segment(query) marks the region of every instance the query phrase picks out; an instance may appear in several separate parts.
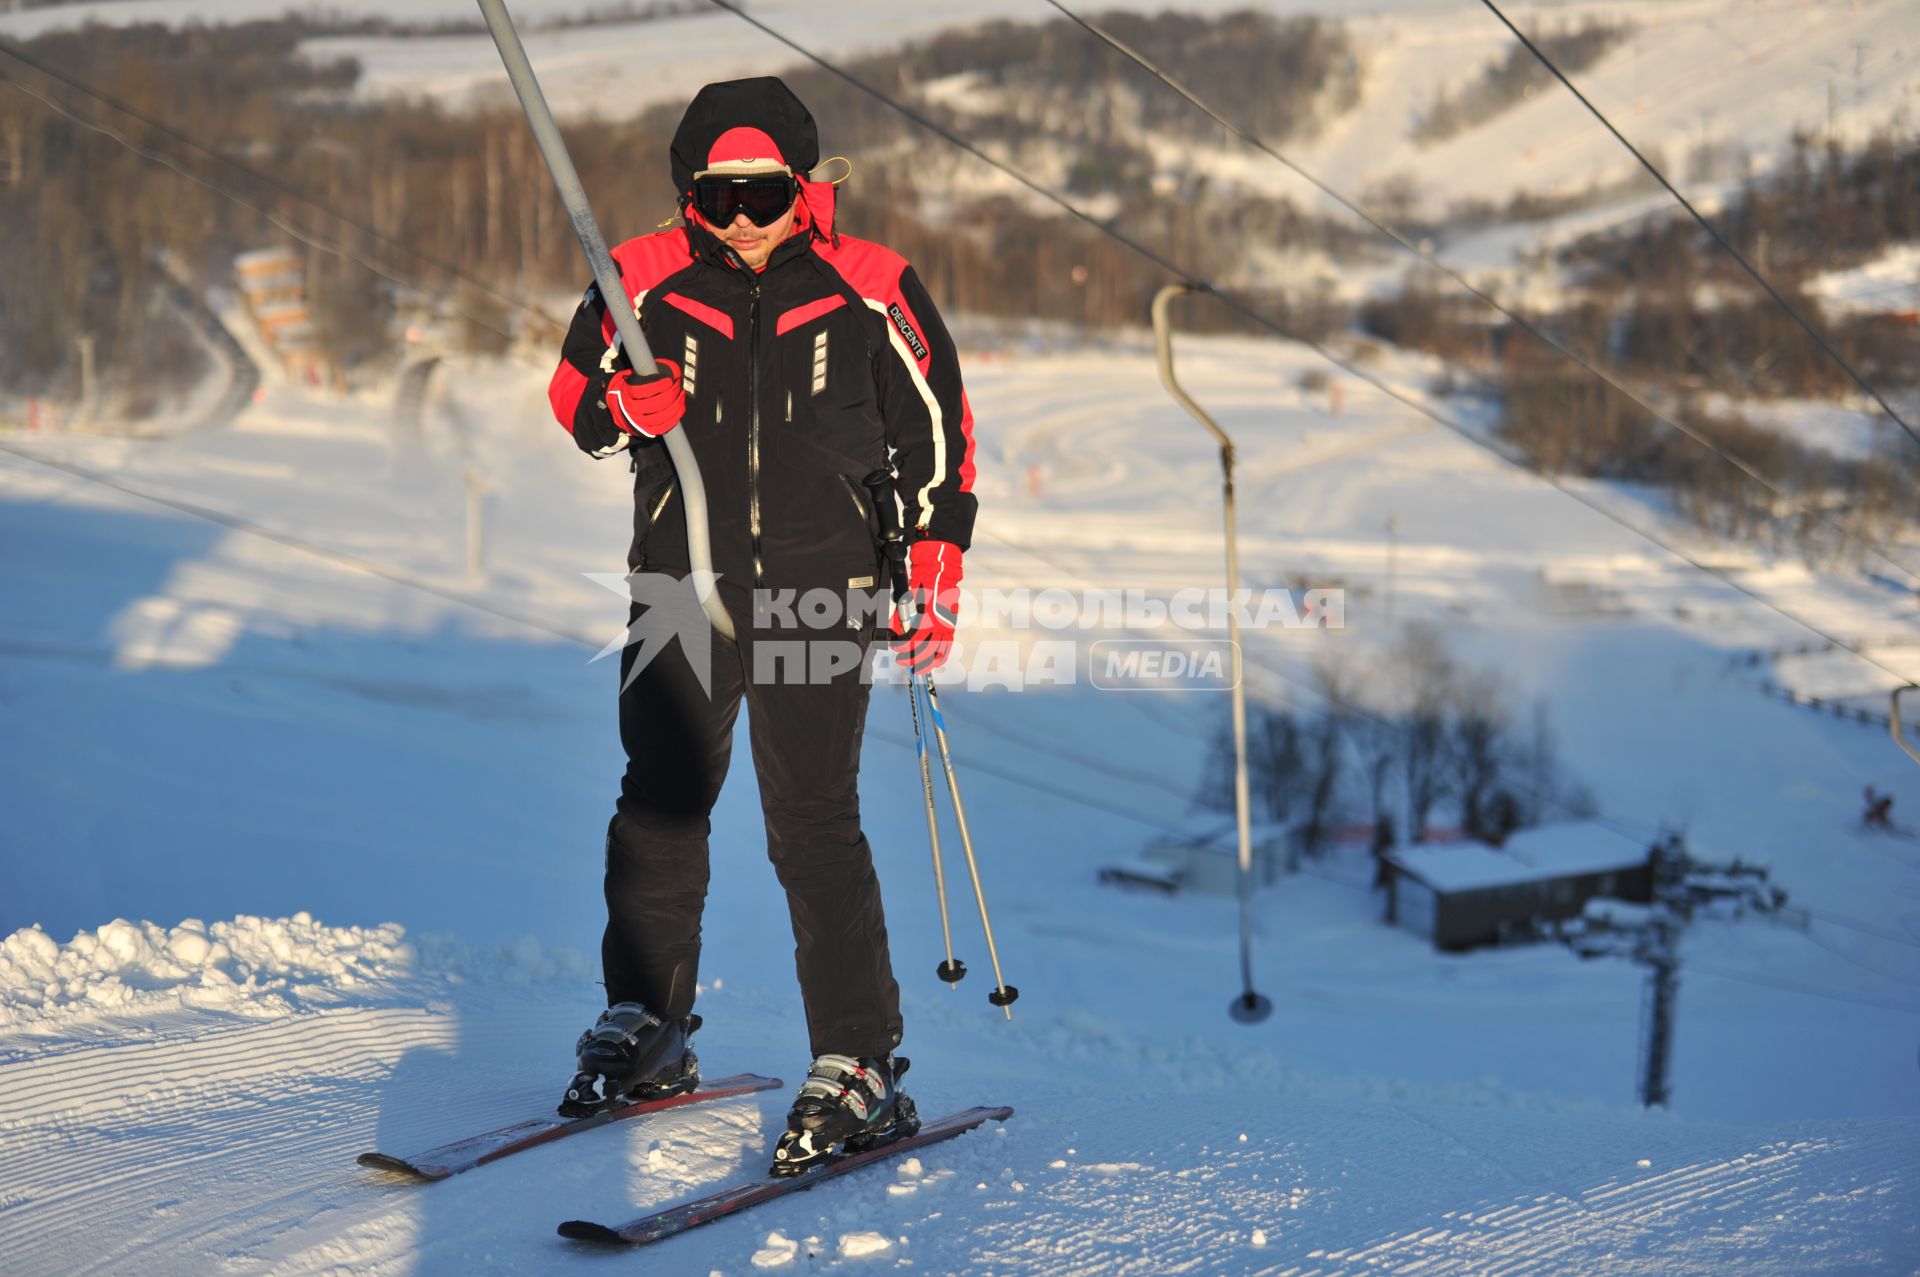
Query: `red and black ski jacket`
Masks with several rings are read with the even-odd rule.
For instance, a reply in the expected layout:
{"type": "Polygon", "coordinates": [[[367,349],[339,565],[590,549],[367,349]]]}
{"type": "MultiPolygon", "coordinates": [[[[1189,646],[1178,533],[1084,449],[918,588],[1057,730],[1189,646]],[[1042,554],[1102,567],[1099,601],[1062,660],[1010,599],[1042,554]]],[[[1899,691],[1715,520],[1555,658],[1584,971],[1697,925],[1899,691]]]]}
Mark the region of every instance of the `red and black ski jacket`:
{"type": "MultiPolygon", "coordinates": [[[[878,585],[877,521],[863,478],[891,463],[910,535],[969,545],[975,513],[972,421],[952,340],[920,280],[901,256],[882,246],[834,232],[832,186],[805,181],[794,235],[778,246],[761,272],[745,269],[729,248],[698,224],[629,240],[612,252],[654,355],[680,364],[687,405],[682,427],[700,465],[708,499],[714,567],[725,579],[753,587],[843,590],[878,585]]],[[[636,503],[630,570],[688,568],[684,515],[664,444],[619,431],[604,400],[611,375],[628,365],[598,290],[590,288],[573,320],[549,391],[554,413],[584,450],[599,457],[631,452],[636,503]]]]}

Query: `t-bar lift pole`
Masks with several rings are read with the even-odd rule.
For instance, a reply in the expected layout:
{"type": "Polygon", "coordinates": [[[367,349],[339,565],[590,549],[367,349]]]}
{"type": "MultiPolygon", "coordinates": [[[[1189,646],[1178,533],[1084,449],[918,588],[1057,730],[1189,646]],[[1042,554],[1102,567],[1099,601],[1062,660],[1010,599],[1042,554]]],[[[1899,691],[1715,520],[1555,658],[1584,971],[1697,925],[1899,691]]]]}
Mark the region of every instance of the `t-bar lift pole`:
{"type": "Polygon", "coordinates": [[[1169,307],[1174,297],[1197,290],[1191,284],[1170,284],[1157,291],[1151,307],[1160,379],[1167,392],[1219,442],[1221,460],[1232,684],[1231,693],[1235,764],[1234,788],[1238,844],[1238,882],[1242,992],[1229,1004],[1231,1018],[1247,1025],[1262,1022],[1272,1013],[1272,1003],[1252,987],[1252,916],[1253,880],[1245,698],[1239,622],[1234,600],[1238,589],[1237,523],[1233,471],[1235,450],[1231,439],[1180,386],[1174,373],[1169,307]]]}
{"type": "MultiPolygon", "coordinates": [[[[604,303],[635,371],[644,373],[653,369],[654,361],[627,292],[590,207],[583,186],[503,0],[478,0],[479,7],[495,42],[536,141],[561,196],[604,303]]],[[[698,464],[682,429],[672,429],[663,436],[683,498],[692,581],[703,608],[717,632],[730,639],[735,636],[732,621],[719,596],[712,564],[706,496],[698,464]]]]}

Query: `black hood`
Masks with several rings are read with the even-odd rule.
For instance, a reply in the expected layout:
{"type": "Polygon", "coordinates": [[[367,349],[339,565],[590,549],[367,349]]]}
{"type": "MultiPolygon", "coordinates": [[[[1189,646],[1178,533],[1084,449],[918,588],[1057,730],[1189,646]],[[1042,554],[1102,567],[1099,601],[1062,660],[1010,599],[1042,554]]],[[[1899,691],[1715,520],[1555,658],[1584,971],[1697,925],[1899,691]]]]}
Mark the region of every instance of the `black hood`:
{"type": "Polygon", "coordinates": [[[791,170],[803,176],[817,166],[820,158],[816,123],[807,109],[781,79],[768,76],[708,84],[695,95],[676,130],[670,148],[671,171],[676,191],[684,194],[692,188],[694,173],[704,168],[712,145],[729,129],[742,126],[760,129],[772,138],[791,170]]]}

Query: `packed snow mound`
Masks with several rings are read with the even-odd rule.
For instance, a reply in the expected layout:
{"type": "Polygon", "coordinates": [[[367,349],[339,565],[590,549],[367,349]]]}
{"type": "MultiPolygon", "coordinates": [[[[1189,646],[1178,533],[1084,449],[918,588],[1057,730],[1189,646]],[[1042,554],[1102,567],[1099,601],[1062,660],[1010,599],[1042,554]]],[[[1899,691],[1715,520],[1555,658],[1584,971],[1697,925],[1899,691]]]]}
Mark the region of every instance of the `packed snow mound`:
{"type": "Polygon", "coordinates": [[[485,983],[520,987],[557,980],[579,981],[587,972],[580,954],[562,947],[544,947],[531,937],[493,949],[430,935],[410,942],[404,927],[392,922],[366,927],[332,927],[301,911],[289,918],[239,917],[210,924],[191,918],[169,929],[151,922],[118,919],[60,945],[36,924],[0,941],[0,1029],[77,1014],[143,1012],[179,1007],[261,1016],[283,1015],[318,993],[364,989],[424,975],[449,983],[485,983]]]}
{"type": "Polygon", "coordinates": [[[76,1009],[115,1013],[171,1005],[279,1014],[302,992],[323,988],[346,989],[408,973],[416,967],[417,952],[398,923],[368,927],[329,927],[303,912],[282,920],[243,916],[210,924],[191,918],[169,929],[150,922],[118,919],[60,945],[36,924],[0,941],[0,1027],[22,1025],[76,1009]]]}

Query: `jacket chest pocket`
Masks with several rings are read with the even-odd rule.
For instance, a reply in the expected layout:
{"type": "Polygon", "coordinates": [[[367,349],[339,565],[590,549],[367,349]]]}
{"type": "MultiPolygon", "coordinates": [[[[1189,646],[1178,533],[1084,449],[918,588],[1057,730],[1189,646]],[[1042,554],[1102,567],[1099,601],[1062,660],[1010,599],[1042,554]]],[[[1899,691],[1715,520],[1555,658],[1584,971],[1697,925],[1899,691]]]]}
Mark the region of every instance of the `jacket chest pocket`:
{"type": "Polygon", "coordinates": [[[735,437],[748,419],[744,394],[751,372],[743,318],[679,291],[650,294],[643,309],[655,356],[679,364],[681,387],[686,397],[685,436],[704,465],[719,468],[739,465],[745,454],[735,437]]]}
{"type": "Polygon", "coordinates": [[[828,468],[840,473],[868,473],[884,455],[884,428],[872,366],[863,333],[844,299],[836,296],[815,305],[823,308],[809,322],[791,327],[781,335],[780,399],[776,407],[782,427],[778,434],[783,442],[809,446],[790,449],[792,463],[813,470],[819,469],[821,457],[807,457],[808,451],[824,453],[828,468]]]}

